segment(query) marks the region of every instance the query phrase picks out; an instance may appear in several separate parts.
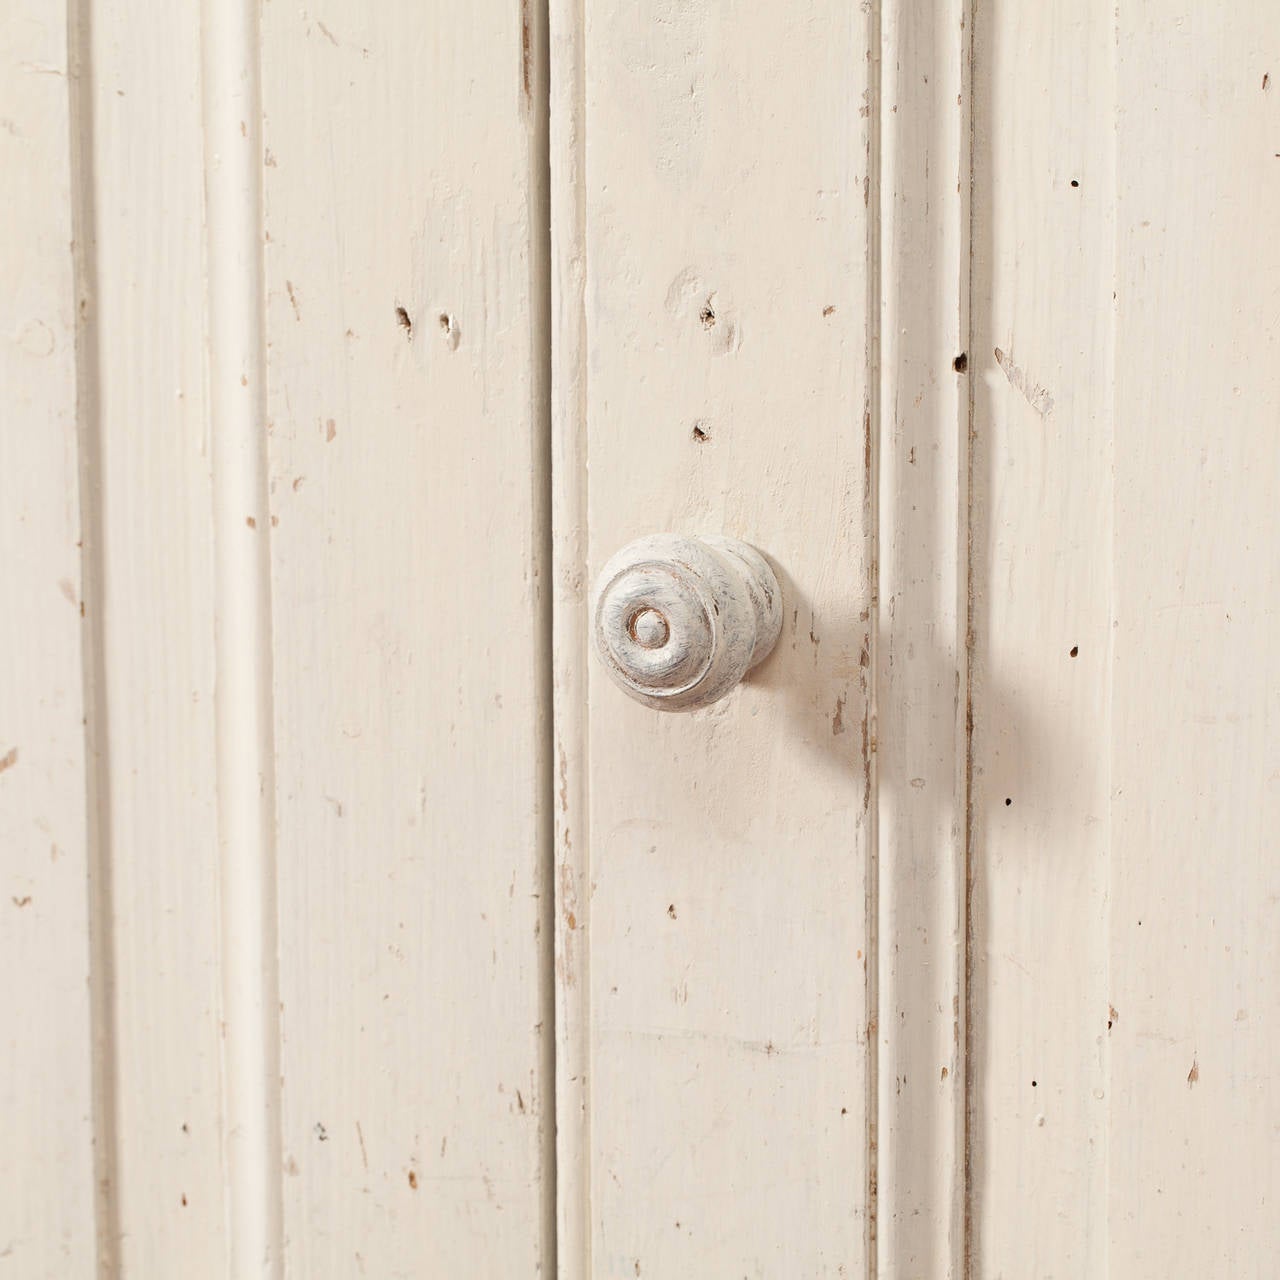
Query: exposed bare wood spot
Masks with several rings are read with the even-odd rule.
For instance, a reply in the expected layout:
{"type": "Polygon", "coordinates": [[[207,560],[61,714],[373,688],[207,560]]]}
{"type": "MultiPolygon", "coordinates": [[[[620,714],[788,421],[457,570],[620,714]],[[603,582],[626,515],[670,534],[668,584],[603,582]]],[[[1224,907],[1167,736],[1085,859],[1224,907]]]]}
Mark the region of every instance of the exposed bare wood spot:
{"type": "Polygon", "coordinates": [[[294,492],[298,492],[305,482],[305,476],[300,475],[294,478],[291,486],[294,492]]]}
{"type": "Polygon", "coordinates": [[[1189,1087],[1193,1086],[1200,1080],[1200,1073],[1198,1063],[1198,1059],[1193,1058],[1193,1062],[1186,1078],[1189,1087]]]}
{"type": "Polygon", "coordinates": [[[1107,1028],[1109,1032],[1119,1019],[1119,1014],[1113,1005],[1109,1005],[1108,1010],[1107,1028]]]}
{"type": "Polygon", "coordinates": [[[454,314],[446,312],[441,312],[438,317],[438,323],[441,331],[450,350],[456,350],[460,342],[460,328],[454,314]]]}
{"type": "Polygon", "coordinates": [[[396,320],[400,327],[405,330],[406,336],[408,340],[412,340],[413,330],[413,322],[407,310],[402,305],[396,305],[395,310],[396,320]]]}
{"type": "Polygon", "coordinates": [[[667,915],[673,920],[677,918],[677,911],[674,904],[669,904],[667,908],[667,915]]]}
{"type": "Polygon", "coordinates": [[[1270,82],[1270,77],[1269,73],[1264,73],[1262,80],[1262,89],[1265,93],[1269,88],[1270,82]]]}
{"type": "Polygon", "coordinates": [[[968,364],[967,352],[962,352],[953,359],[953,370],[959,373],[967,372],[968,364]]]}
{"type": "Polygon", "coordinates": [[[13,896],[12,901],[16,907],[20,909],[26,907],[31,903],[32,899],[30,895],[24,895],[22,896],[13,896]]]}
{"type": "Polygon", "coordinates": [[[1077,645],[1073,645],[1069,651],[1069,656],[1073,658],[1078,657],[1079,649],[1077,645]]]}
{"type": "Polygon", "coordinates": [[[70,603],[74,605],[78,603],[74,584],[68,579],[64,578],[59,580],[58,585],[60,591],[66,600],[70,603]]]}
{"type": "Polygon", "coordinates": [[[313,1130],[318,1140],[323,1142],[328,1140],[328,1136],[327,1131],[323,1123],[317,1121],[314,1126],[313,1130]]]}
{"type": "Polygon", "coordinates": [[[716,323],[716,313],[713,306],[712,299],[709,298],[699,312],[699,319],[704,329],[708,330],[713,329],[716,323]]]}
{"type": "Polygon", "coordinates": [[[700,422],[694,425],[692,429],[692,437],[696,443],[704,443],[710,440],[710,432],[704,424],[700,422]]]}
{"type": "Polygon", "coordinates": [[[256,521],[254,517],[250,516],[246,516],[245,521],[247,527],[251,529],[256,529],[256,521]]]}
{"type": "Polygon", "coordinates": [[[19,749],[15,746],[8,751],[3,757],[0,757],[0,773],[4,772],[15,765],[19,756],[19,749]]]}
{"type": "Polygon", "coordinates": [[[326,442],[332,442],[336,436],[336,424],[334,418],[329,418],[326,422],[326,442]]]}
{"type": "Polygon", "coordinates": [[[829,317],[835,313],[836,309],[834,305],[825,305],[822,311],[823,317],[829,317]]]}
{"type": "Polygon", "coordinates": [[[843,718],[843,712],[845,705],[847,695],[841,695],[837,699],[832,719],[832,736],[840,736],[845,732],[846,728],[843,718]]]}
{"type": "Polygon", "coordinates": [[[1047,389],[1030,379],[1024,370],[1014,362],[1011,355],[997,347],[993,350],[996,361],[1010,384],[1042,418],[1046,417],[1053,411],[1054,399],[1047,389]]]}
{"type": "Polygon", "coordinates": [[[295,319],[300,321],[300,309],[295,289],[291,281],[286,280],[286,287],[287,293],[290,303],[295,315],[295,319]]]}
{"type": "Polygon", "coordinates": [[[408,1185],[412,1189],[416,1190],[418,1186],[418,1180],[416,1172],[414,1170],[410,1169],[407,1174],[408,1185]]]}

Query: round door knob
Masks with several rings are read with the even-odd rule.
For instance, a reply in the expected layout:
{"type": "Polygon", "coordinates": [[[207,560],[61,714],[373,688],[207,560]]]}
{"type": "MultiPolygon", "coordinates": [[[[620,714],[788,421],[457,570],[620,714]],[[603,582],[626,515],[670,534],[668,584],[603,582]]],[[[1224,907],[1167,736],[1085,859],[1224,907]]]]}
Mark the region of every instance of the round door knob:
{"type": "Polygon", "coordinates": [[[696,538],[667,533],[645,536],[627,545],[607,562],[595,584],[592,608],[596,649],[609,675],[629,695],[648,706],[665,710],[688,710],[709,705],[725,695],[772,650],[780,632],[782,617],[780,592],[776,576],[761,554],[746,543],[720,536],[696,538]]]}

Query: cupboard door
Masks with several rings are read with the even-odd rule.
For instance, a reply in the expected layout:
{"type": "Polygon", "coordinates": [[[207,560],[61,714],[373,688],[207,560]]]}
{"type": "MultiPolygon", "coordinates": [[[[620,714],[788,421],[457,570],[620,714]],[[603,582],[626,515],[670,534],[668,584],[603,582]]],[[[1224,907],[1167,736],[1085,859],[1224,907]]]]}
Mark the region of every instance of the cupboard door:
{"type": "Polygon", "coordinates": [[[553,7],[554,450],[556,555],[556,807],[560,1276],[841,1275],[865,1271],[870,1241],[868,1127],[875,1096],[868,1051],[869,987],[873,984],[871,715],[874,389],[868,376],[873,296],[869,99],[872,25],[856,6],[821,1],[737,11],[706,3],[553,7]],[[627,698],[588,653],[588,588],[606,559],[636,537],[664,531],[741,538],[765,552],[780,578],[785,617],[775,652],[724,700],[696,712],[657,712],[627,698]]]}

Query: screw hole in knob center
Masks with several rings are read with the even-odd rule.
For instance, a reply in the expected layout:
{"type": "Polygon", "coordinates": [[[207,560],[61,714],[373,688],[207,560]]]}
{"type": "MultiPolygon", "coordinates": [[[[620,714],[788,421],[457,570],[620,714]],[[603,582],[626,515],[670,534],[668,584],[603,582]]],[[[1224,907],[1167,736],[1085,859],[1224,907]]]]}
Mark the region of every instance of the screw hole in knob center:
{"type": "Polygon", "coordinates": [[[692,710],[710,705],[730,692],[773,648],[781,629],[782,611],[778,581],[768,562],[750,545],[728,537],[661,533],[638,538],[613,555],[601,570],[592,595],[595,647],[607,673],[628,695],[653,708],[669,711],[692,710]]]}
{"type": "Polygon", "coordinates": [[[669,637],[669,625],[663,614],[652,608],[645,608],[635,613],[629,621],[628,630],[633,640],[645,649],[656,649],[665,645],[669,637]]]}

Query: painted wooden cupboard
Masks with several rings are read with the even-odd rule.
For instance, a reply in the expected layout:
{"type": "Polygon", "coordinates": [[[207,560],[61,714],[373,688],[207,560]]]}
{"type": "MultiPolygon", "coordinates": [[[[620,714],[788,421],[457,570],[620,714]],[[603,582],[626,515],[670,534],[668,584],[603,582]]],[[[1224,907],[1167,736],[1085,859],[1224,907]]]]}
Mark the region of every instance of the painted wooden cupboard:
{"type": "MultiPolygon", "coordinates": [[[[307,1],[7,0],[0,23],[0,1268],[4,1280],[422,1278],[1035,1280],[1274,1276],[1280,1225],[1280,23],[1268,1],[842,0],[307,1]],[[773,652],[711,706],[675,712],[626,697],[595,653],[593,580],[635,538],[739,538],[763,552],[778,592],[773,652]]],[[[676,622],[623,610],[618,643],[661,652],[676,622]]]]}

